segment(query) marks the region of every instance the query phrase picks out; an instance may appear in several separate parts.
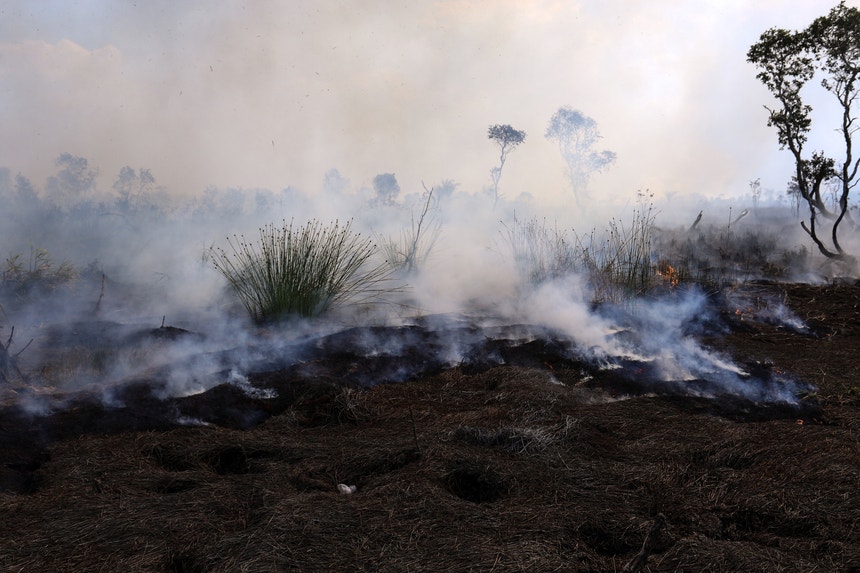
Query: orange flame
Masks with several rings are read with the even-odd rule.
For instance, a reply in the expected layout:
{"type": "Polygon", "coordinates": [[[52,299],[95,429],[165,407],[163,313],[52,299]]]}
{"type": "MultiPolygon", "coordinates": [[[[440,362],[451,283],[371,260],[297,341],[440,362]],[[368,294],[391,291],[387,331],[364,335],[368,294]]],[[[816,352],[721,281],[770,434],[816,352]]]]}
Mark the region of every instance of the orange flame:
{"type": "Polygon", "coordinates": [[[656,271],[657,276],[661,277],[670,288],[678,286],[680,279],[678,271],[666,261],[665,260],[658,262],[658,267],[656,271]]]}

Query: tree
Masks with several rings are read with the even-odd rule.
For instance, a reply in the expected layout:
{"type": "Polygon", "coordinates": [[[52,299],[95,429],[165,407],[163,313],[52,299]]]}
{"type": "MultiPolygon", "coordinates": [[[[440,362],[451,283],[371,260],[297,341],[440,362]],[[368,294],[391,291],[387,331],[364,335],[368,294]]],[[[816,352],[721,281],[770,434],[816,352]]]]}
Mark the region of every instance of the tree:
{"type": "Polygon", "coordinates": [[[126,212],[139,205],[155,190],[155,179],[150,170],[145,168],[141,168],[138,173],[128,165],[121,168],[116,181],[113,184],[114,191],[118,194],[117,205],[121,211],[126,212]]]}
{"type": "Polygon", "coordinates": [[[376,205],[384,205],[389,206],[394,204],[401,190],[394,173],[383,173],[375,176],[373,180],[373,188],[376,196],[372,202],[376,205]]]}
{"type": "Polygon", "coordinates": [[[860,9],[846,7],[843,0],[825,16],[817,18],[805,30],[795,31],[773,28],[764,32],[747,53],[747,60],[758,67],[757,78],[765,85],[777,101],[778,106],[772,109],[765,106],[769,114],[768,125],[776,128],[780,147],[789,150],[795,161],[795,172],[788,187],[795,189],[809,210],[809,221],[800,223],[824,256],[854,265],[857,259],[844,251],[838,238],[839,225],[848,217],[848,200],[851,189],[855,186],[860,160],[853,157],[853,136],[857,129],[853,106],[860,89],[860,9]],[[841,109],[841,118],[837,130],[842,136],[845,151],[839,161],[817,150],[809,156],[804,148],[812,125],[811,107],[802,100],[801,91],[816,74],[820,74],[822,87],[836,98],[841,109]],[[835,177],[841,188],[835,211],[829,210],[822,198],[822,184],[835,177]],[[819,219],[828,220],[831,224],[829,242],[818,233],[819,219]]]}
{"type": "Polygon", "coordinates": [[[15,187],[18,199],[21,204],[27,204],[36,205],[40,202],[38,196],[32,184],[28,178],[19,173],[16,175],[15,182],[15,187]]]}
{"type": "Polygon", "coordinates": [[[449,199],[455,192],[459,184],[451,179],[445,179],[433,187],[433,190],[440,201],[449,199]]]}
{"type": "Polygon", "coordinates": [[[606,150],[598,152],[593,150],[594,145],[602,138],[599,132],[596,121],[580,112],[564,105],[552,116],[545,135],[547,139],[556,140],[561,154],[567,165],[568,176],[578,204],[581,196],[587,198],[587,189],[591,175],[607,168],[616,160],[616,153],[606,150]]]}
{"type": "Polygon", "coordinates": [[[98,170],[90,168],[87,159],[67,153],[62,153],[55,162],[60,169],[56,176],[49,177],[46,186],[47,194],[58,204],[66,203],[71,204],[82,201],[95,189],[95,180],[98,175],[98,170]]]}
{"type": "Polygon", "coordinates": [[[756,178],[755,180],[751,180],[749,183],[753,204],[753,208],[757,213],[759,201],[761,197],[762,191],[761,183],[760,182],[760,178],[756,178]]]}
{"type": "Polygon", "coordinates": [[[334,168],[330,168],[324,175],[323,184],[323,190],[327,193],[333,196],[339,196],[346,192],[349,184],[349,180],[342,176],[338,169],[334,168]]]}
{"type": "Polygon", "coordinates": [[[488,132],[488,138],[492,140],[498,145],[500,153],[499,162],[499,166],[491,168],[492,190],[494,201],[494,205],[498,202],[499,196],[498,188],[503,169],[509,152],[513,151],[516,147],[523,143],[526,137],[526,132],[514,129],[511,125],[496,124],[489,127],[488,132]]]}

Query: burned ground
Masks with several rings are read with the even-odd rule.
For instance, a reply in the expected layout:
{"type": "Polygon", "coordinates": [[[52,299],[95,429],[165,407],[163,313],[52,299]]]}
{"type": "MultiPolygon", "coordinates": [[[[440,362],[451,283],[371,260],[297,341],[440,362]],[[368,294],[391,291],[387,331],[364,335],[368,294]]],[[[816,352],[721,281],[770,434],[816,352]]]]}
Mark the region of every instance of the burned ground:
{"type": "MultiPolygon", "coordinates": [[[[0,419],[0,500],[5,521],[0,532],[0,569],[7,571],[160,571],[169,572],[276,571],[620,571],[639,551],[650,527],[662,516],[666,522],[653,541],[645,571],[860,571],[860,358],[860,287],[757,284],[714,294],[718,312],[701,335],[706,345],[732,356],[758,382],[796,381],[803,394],[795,405],[677,392],[678,385],[650,385],[647,364],[624,364],[601,371],[553,336],[492,337],[463,325],[451,331],[412,325],[373,333],[400,341],[397,354],[368,353],[356,341],[362,329],[335,334],[309,345],[296,362],[259,361],[241,384],[226,383],[184,398],[157,398],[158,376],[126,381],[107,403],[81,391],[51,415],[32,417],[7,404],[0,419]],[[454,334],[469,344],[458,367],[433,359],[454,334]],[[774,301],[784,302],[807,326],[797,327],[771,316],[774,301]],[[353,494],[339,494],[338,485],[356,486],[353,494]]],[[[228,379],[230,355],[225,353],[223,377],[228,379]]],[[[164,345],[184,336],[172,330],[164,345]]]]}

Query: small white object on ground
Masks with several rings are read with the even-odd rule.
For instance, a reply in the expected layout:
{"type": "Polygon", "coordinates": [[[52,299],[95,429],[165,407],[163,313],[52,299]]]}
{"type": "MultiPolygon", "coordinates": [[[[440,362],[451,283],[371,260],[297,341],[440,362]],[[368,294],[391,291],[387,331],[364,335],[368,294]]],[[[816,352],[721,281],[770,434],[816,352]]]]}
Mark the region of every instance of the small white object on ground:
{"type": "Polygon", "coordinates": [[[342,494],[346,495],[355,493],[358,488],[354,485],[347,485],[342,483],[337,485],[338,491],[342,494]]]}

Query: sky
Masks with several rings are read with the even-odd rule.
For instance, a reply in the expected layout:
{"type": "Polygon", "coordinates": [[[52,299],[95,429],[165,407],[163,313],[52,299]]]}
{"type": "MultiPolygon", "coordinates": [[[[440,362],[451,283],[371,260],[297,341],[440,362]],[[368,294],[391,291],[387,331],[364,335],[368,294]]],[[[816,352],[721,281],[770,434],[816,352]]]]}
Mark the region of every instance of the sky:
{"type": "Polygon", "coordinates": [[[0,0],[0,164],[40,185],[56,171],[55,160],[63,152],[84,157],[100,169],[99,188],[109,190],[121,167],[146,168],[174,195],[195,195],[208,186],[281,189],[290,185],[312,194],[320,190],[325,172],[336,167],[354,189],[370,185],[375,174],[393,172],[405,193],[449,178],[472,194],[487,186],[499,153],[486,134],[490,124],[509,124],[528,133],[525,143],[507,158],[500,191],[511,198],[527,193],[538,200],[569,198],[563,162],[555,144],[544,136],[551,115],[563,105],[577,109],[596,120],[603,137],[599,147],[617,152],[617,164],[592,180],[592,192],[607,197],[624,197],[646,189],[660,196],[700,195],[727,198],[749,194],[749,182],[760,177],[763,188],[783,191],[792,169],[786,152],[780,151],[763,106],[772,100],[745,59],[748,48],[769,27],[801,29],[836,3],[817,0],[653,0],[645,2],[622,0],[352,0],[230,1],[0,0]]]}

